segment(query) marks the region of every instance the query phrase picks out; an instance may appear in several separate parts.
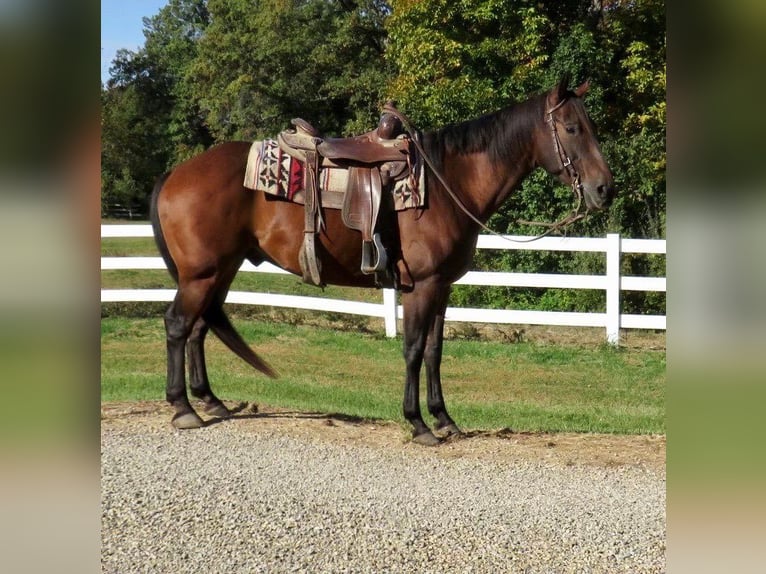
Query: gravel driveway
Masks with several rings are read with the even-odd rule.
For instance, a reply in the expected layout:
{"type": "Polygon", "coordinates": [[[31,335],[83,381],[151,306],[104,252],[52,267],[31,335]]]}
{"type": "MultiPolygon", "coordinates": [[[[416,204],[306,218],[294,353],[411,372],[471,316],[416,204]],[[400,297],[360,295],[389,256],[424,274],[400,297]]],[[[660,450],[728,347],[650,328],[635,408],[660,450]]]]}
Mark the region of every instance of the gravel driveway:
{"type": "Polygon", "coordinates": [[[101,455],[102,519],[102,571],[111,573],[394,572],[632,573],[665,572],[665,482],[663,437],[607,437],[572,435],[477,434],[430,449],[407,443],[401,426],[280,412],[243,415],[194,431],[174,431],[169,424],[170,412],[159,404],[102,406],[101,455]]]}

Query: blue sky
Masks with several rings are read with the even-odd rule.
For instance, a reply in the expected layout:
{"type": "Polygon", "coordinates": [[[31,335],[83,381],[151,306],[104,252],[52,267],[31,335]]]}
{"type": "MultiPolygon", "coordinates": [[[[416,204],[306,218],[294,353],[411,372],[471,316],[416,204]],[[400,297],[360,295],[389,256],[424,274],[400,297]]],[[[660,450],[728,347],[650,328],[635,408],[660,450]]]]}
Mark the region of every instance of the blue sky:
{"type": "Polygon", "coordinates": [[[124,48],[136,51],[144,42],[142,17],[156,15],[168,0],[101,0],[101,79],[103,83],[108,77],[108,70],[118,49],[124,48]]]}

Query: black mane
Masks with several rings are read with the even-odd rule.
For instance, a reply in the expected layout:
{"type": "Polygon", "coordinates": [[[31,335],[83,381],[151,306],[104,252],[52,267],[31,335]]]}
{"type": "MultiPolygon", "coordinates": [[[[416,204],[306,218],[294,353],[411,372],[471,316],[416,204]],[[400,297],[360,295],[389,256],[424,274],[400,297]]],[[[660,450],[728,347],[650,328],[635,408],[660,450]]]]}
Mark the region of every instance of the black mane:
{"type": "Polygon", "coordinates": [[[446,153],[466,154],[488,152],[492,163],[512,161],[522,156],[528,147],[532,131],[543,116],[546,95],[542,94],[520,103],[516,103],[502,109],[471,120],[449,125],[425,135],[424,141],[428,152],[440,166],[446,153]]]}

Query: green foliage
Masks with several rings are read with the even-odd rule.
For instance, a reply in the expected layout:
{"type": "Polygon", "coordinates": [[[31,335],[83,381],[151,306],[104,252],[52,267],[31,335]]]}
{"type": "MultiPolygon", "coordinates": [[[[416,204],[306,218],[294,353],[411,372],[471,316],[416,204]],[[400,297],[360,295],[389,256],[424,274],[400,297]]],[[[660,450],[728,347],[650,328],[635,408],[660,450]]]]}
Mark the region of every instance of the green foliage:
{"type": "Polygon", "coordinates": [[[447,0],[393,0],[393,13],[387,24],[390,43],[385,57],[397,66],[398,74],[389,92],[418,124],[429,128],[470,118],[499,108],[510,100],[522,98],[539,85],[544,67],[549,58],[548,36],[553,23],[530,2],[510,2],[499,0],[466,0],[458,2],[447,0]]]}
{"type": "Polygon", "coordinates": [[[188,69],[198,56],[199,43],[211,21],[206,0],[172,0],[154,17],[144,19],[146,41],[144,49],[148,58],[158,69],[166,88],[166,98],[172,103],[167,125],[167,135],[172,145],[169,156],[168,168],[175,164],[201,152],[213,142],[204,115],[197,102],[196,87],[188,78],[188,69]]]}
{"type": "MultiPolygon", "coordinates": [[[[109,204],[121,203],[127,207],[141,210],[156,178],[166,170],[170,144],[165,134],[170,111],[165,102],[156,91],[156,83],[136,74],[133,81],[102,91],[102,137],[101,160],[102,188],[102,209],[109,204]]],[[[140,63],[137,55],[121,51],[115,64],[115,70],[118,66],[121,73],[130,73],[130,68],[140,63]]]]}
{"type": "MultiPolygon", "coordinates": [[[[665,232],[665,38],[664,2],[656,0],[622,1],[595,3],[589,1],[531,2],[524,0],[393,0],[394,13],[388,23],[390,43],[387,55],[399,68],[390,92],[423,127],[461,121],[503,106],[550,87],[567,72],[578,82],[591,79],[591,88],[585,99],[588,110],[599,130],[602,149],[614,173],[620,193],[611,211],[587,219],[569,232],[579,235],[601,235],[612,230],[630,237],[663,237],[665,232]]],[[[538,234],[542,229],[521,224],[517,220],[554,222],[573,208],[572,192],[537,170],[488,222],[497,231],[518,234],[538,234]]],[[[602,292],[457,286],[452,300],[459,305],[568,310],[592,310],[604,307],[602,292]]],[[[508,252],[478,252],[475,263],[477,269],[559,273],[603,273],[603,255],[512,251],[508,252]]],[[[664,312],[664,294],[629,293],[626,297],[626,307],[644,312],[664,312]]],[[[635,258],[629,260],[637,272],[664,275],[664,270],[635,258]]]]}
{"type": "Polygon", "coordinates": [[[250,139],[273,135],[288,126],[290,118],[304,116],[325,133],[340,135],[368,129],[377,116],[381,102],[380,88],[388,81],[388,67],[383,59],[384,31],[382,22],[387,10],[385,4],[371,0],[356,3],[316,0],[298,2],[270,1],[255,3],[239,0],[210,0],[209,5],[213,20],[200,44],[200,54],[190,71],[201,107],[208,113],[208,124],[217,139],[250,139]]]}
{"type": "Polygon", "coordinates": [[[130,196],[129,206],[146,214],[148,197],[157,178],[175,164],[205,149],[213,142],[193,97],[194,88],[185,79],[186,69],[196,56],[198,42],[209,21],[205,0],[170,0],[155,17],[144,19],[145,45],[136,52],[120,49],[110,70],[111,77],[101,91],[102,111],[102,215],[107,206],[122,202],[130,196]]]}

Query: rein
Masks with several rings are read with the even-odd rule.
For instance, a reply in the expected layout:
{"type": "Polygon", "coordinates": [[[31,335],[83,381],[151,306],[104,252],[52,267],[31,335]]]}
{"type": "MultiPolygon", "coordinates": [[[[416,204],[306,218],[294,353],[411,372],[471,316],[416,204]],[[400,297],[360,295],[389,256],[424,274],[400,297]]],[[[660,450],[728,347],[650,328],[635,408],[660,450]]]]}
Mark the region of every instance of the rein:
{"type": "Polygon", "coordinates": [[[557,154],[562,166],[562,171],[566,171],[572,181],[571,186],[577,200],[575,207],[566,217],[554,223],[536,222],[521,220],[515,220],[519,224],[526,225],[543,226],[548,228],[545,232],[530,239],[522,240],[512,239],[489,228],[472,213],[452,189],[438,170],[420,142],[419,132],[412,125],[408,118],[393,106],[386,104],[383,108],[384,112],[392,114],[401,121],[424,160],[458,208],[482,229],[491,234],[513,243],[525,243],[535,241],[586,217],[588,212],[580,212],[583,198],[580,177],[571,159],[564,149],[559,136],[553,112],[562,106],[567,100],[565,99],[546,112],[546,122],[550,124],[557,154]]]}

